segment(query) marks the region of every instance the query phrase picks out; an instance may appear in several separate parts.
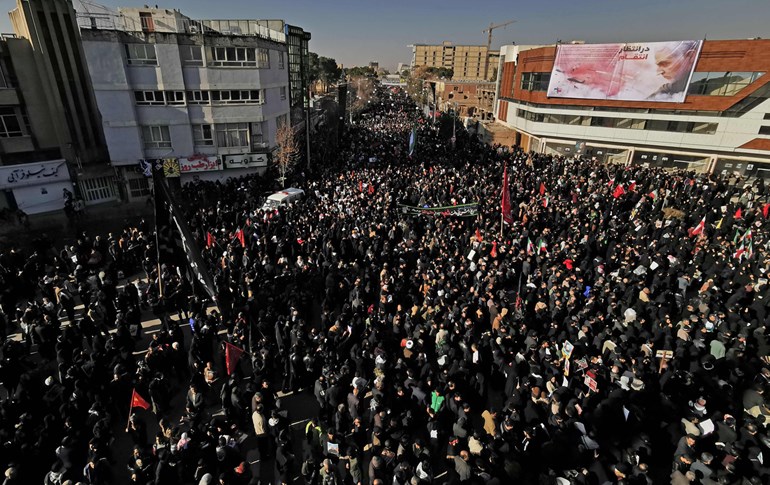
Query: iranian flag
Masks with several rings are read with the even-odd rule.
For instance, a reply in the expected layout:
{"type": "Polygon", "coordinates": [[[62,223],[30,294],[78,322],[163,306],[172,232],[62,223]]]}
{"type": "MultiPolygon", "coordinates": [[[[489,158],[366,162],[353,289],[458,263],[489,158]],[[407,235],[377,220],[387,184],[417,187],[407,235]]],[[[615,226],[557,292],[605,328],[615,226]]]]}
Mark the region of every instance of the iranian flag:
{"type": "Polygon", "coordinates": [[[702,220],[695,227],[690,230],[690,235],[691,237],[699,235],[704,232],[706,220],[705,215],[702,220]]]}
{"type": "Polygon", "coordinates": [[[745,242],[743,241],[742,240],[740,245],[737,249],[734,255],[735,258],[739,259],[739,261],[741,260],[746,251],[745,242]]]}
{"type": "Polygon", "coordinates": [[[740,234],[739,230],[737,228],[733,240],[733,244],[737,244],[737,243],[742,241],[743,239],[743,238],[740,234]]]}
{"type": "Polygon", "coordinates": [[[537,250],[538,253],[542,252],[546,252],[547,255],[547,245],[543,239],[541,238],[538,243],[537,250]]]}
{"type": "Polygon", "coordinates": [[[545,209],[546,208],[549,206],[550,199],[549,201],[549,196],[547,196],[543,199],[542,204],[542,205],[545,209]]]}
{"type": "Polygon", "coordinates": [[[528,256],[529,256],[535,253],[535,247],[530,238],[527,239],[526,251],[528,256]]]}
{"type": "Polygon", "coordinates": [[[751,229],[748,229],[744,235],[743,238],[744,239],[752,240],[752,233],[751,229]]]}

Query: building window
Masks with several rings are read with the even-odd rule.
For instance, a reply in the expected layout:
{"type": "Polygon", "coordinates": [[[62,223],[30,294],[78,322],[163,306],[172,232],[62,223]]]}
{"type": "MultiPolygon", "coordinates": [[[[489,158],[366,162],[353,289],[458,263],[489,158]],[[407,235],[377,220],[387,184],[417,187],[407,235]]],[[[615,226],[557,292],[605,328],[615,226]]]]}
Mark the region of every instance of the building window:
{"type": "Polygon", "coordinates": [[[149,183],[147,177],[140,178],[128,179],[130,195],[133,198],[144,197],[150,195],[149,183]]]}
{"type": "Polygon", "coordinates": [[[168,126],[161,126],[156,125],[152,126],[142,126],[142,134],[144,146],[145,149],[168,148],[172,147],[170,134],[168,126]]]}
{"type": "Polygon", "coordinates": [[[19,119],[14,108],[12,107],[0,107],[0,137],[4,138],[13,137],[19,137],[24,136],[19,119]]]}
{"type": "Polygon", "coordinates": [[[162,105],[165,103],[165,99],[163,91],[135,91],[135,100],[137,105],[162,105]]]}
{"type": "Polygon", "coordinates": [[[185,105],[185,100],[184,91],[135,91],[135,96],[136,104],[145,106],[156,105],[185,105]]]}
{"type": "Polygon", "coordinates": [[[249,123],[225,123],[225,124],[216,124],[216,132],[217,146],[221,148],[226,147],[238,147],[249,148],[249,123]]]}
{"type": "Polygon", "coordinates": [[[185,91],[166,91],[165,93],[166,99],[166,103],[169,105],[185,105],[185,91]]]}
{"type": "Polygon", "coordinates": [[[278,53],[278,68],[280,69],[284,69],[285,67],[285,63],[284,52],[280,51],[278,53]]]}
{"type": "Polygon", "coordinates": [[[218,91],[211,91],[211,96],[212,104],[226,105],[229,104],[259,104],[263,102],[260,90],[220,90],[218,91]]]}
{"type": "Polygon", "coordinates": [[[285,100],[286,98],[286,87],[284,86],[279,87],[280,97],[281,100],[285,100]]]}
{"type": "Polygon", "coordinates": [[[183,64],[187,65],[198,66],[203,66],[202,47],[197,45],[179,45],[180,53],[183,64]]]}
{"type": "Polygon", "coordinates": [[[258,48],[258,67],[261,69],[269,69],[270,67],[269,53],[269,49],[263,48],[258,48]]]}
{"type": "Polygon", "coordinates": [[[243,47],[213,47],[210,65],[224,67],[253,67],[257,66],[256,57],[256,49],[243,47]]]}
{"type": "Polygon", "coordinates": [[[133,65],[157,65],[158,63],[154,44],[125,44],[128,64],[133,65]]]}
{"type": "Polygon", "coordinates": [[[611,128],[687,133],[711,135],[716,133],[719,123],[695,122],[689,122],[674,120],[652,120],[595,116],[580,116],[530,112],[522,109],[517,109],[517,117],[530,121],[557,124],[578,125],[611,128]]]}
{"type": "Polygon", "coordinates": [[[154,24],[151,12],[140,12],[139,14],[140,18],[141,26],[143,32],[155,32],[154,24]]]}
{"type": "Polygon", "coordinates": [[[208,124],[197,124],[193,125],[194,145],[197,146],[214,146],[214,139],[212,125],[208,124]]]}
{"type": "Polygon", "coordinates": [[[0,59],[0,88],[11,88],[15,87],[15,83],[11,81],[10,76],[8,76],[6,65],[2,59],[0,59]]]}
{"type": "Polygon", "coordinates": [[[744,88],[751,84],[764,74],[764,72],[694,72],[691,79],[688,90],[688,95],[725,96],[734,96],[744,88]]]}
{"type": "Polygon", "coordinates": [[[547,91],[550,78],[550,72],[523,72],[521,80],[521,89],[527,91],[547,91]]]}
{"type": "Polygon", "coordinates": [[[265,149],[268,147],[268,143],[265,142],[263,129],[264,123],[260,122],[251,123],[251,148],[256,151],[265,149]]]}
{"type": "Polygon", "coordinates": [[[210,100],[209,92],[200,90],[193,90],[191,91],[187,91],[187,103],[191,105],[198,105],[205,104],[205,105],[209,104],[210,100]]]}
{"type": "Polygon", "coordinates": [[[761,126],[759,130],[758,134],[763,135],[770,135],[770,126],[761,126]]]}

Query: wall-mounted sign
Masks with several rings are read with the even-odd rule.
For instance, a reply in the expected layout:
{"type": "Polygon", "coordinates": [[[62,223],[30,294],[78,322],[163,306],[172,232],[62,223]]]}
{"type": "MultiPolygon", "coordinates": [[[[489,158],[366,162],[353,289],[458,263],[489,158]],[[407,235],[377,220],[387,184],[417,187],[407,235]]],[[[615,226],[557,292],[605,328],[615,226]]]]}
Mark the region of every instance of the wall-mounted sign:
{"type": "Polygon", "coordinates": [[[69,174],[65,160],[60,159],[52,161],[19,165],[0,166],[0,189],[12,189],[27,186],[53,182],[60,182],[69,180],[69,174]]]}
{"type": "Polygon", "coordinates": [[[223,166],[222,160],[218,156],[193,155],[186,158],[180,158],[179,161],[180,170],[182,174],[188,173],[214,171],[222,170],[223,166]]]}
{"type": "Polygon", "coordinates": [[[139,166],[142,173],[146,176],[151,177],[154,170],[161,170],[162,168],[165,177],[170,178],[180,177],[180,169],[179,160],[176,158],[168,158],[164,159],[144,159],[139,161],[139,166]]]}
{"type": "Polygon", "coordinates": [[[224,155],[224,163],[226,168],[243,168],[268,167],[268,155],[265,153],[253,153],[251,154],[229,155],[224,155]]]}

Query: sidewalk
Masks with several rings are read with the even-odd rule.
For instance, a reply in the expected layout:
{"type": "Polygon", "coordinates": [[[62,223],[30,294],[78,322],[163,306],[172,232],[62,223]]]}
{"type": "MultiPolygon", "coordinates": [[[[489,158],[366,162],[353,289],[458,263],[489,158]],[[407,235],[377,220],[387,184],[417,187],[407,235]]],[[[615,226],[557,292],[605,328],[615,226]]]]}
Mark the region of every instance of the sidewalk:
{"type": "Polygon", "coordinates": [[[0,223],[0,247],[10,244],[25,245],[37,238],[45,236],[51,240],[55,246],[59,247],[63,244],[74,243],[78,234],[85,232],[92,237],[120,231],[126,224],[137,224],[143,217],[149,222],[153,223],[153,209],[144,202],[125,203],[111,202],[87,207],[83,217],[75,222],[68,220],[63,210],[41,214],[29,215],[29,227],[25,227],[14,220],[0,223]]]}

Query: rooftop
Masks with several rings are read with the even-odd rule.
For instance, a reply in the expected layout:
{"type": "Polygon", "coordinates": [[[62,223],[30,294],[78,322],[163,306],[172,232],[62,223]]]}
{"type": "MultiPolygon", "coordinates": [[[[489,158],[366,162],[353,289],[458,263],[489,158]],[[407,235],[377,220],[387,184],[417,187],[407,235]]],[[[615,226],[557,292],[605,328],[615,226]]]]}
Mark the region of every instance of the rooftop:
{"type": "Polygon", "coordinates": [[[97,10],[93,9],[76,10],[76,14],[78,26],[82,30],[114,30],[126,32],[161,33],[195,34],[233,36],[253,36],[281,43],[286,43],[285,23],[281,20],[231,19],[192,19],[182,14],[179,10],[144,8],[120,8],[118,11],[103,7],[97,10]]]}

